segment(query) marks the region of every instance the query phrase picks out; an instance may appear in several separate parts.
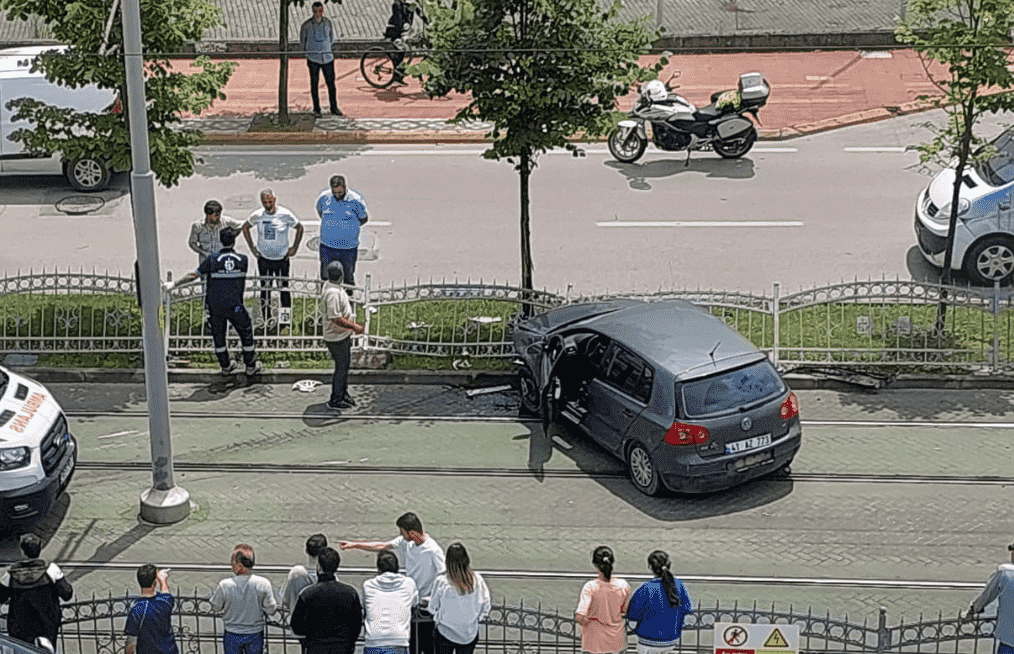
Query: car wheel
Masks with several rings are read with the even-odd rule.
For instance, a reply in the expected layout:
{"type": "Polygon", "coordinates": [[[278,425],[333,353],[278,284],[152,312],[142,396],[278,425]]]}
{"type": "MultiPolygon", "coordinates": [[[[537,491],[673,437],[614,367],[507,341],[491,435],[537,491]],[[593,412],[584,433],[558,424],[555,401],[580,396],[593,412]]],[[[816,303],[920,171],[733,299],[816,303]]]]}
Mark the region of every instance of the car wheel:
{"type": "Polygon", "coordinates": [[[518,374],[521,399],[520,405],[522,416],[538,415],[541,405],[539,389],[534,375],[531,370],[527,365],[523,365],[519,370],[518,374]]]}
{"type": "Polygon", "coordinates": [[[69,162],[66,167],[66,177],[73,188],[78,191],[87,192],[97,191],[106,187],[110,178],[110,172],[108,166],[101,160],[90,157],[83,157],[69,162]]]}
{"type": "Polygon", "coordinates": [[[973,282],[980,285],[991,285],[998,279],[1003,286],[1009,282],[1014,271],[1014,243],[1008,238],[1001,236],[991,236],[979,242],[970,250],[966,260],[966,273],[973,282]]]}
{"type": "Polygon", "coordinates": [[[639,491],[650,496],[656,495],[661,489],[661,479],[656,465],[649,453],[641,444],[637,443],[630,448],[627,457],[627,463],[632,482],[639,491]]]}

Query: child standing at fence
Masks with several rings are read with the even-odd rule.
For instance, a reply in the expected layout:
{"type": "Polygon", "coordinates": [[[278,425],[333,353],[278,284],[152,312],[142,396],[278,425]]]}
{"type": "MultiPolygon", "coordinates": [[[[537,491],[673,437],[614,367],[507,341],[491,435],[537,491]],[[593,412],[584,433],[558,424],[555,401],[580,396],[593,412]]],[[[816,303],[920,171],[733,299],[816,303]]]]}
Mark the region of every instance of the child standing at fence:
{"type": "Polygon", "coordinates": [[[670,560],[667,553],[658,549],[648,556],[648,566],[655,578],[641,585],[632,595],[627,613],[627,619],[636,624],[635,632],[638,638],[637,654],[663,654],[672,650],[680,638],[685,616],[691,612],[691,600],[681,580],[675,578],[670,571],[670,560]]]}
{"type": "Polygon", "coordinates": [[[597,578],[586,583],[581,592],[579,604],[576,610],[576,620],[581,625],[582,650],[588,654],[614,654],[626,650],[626,636],[624,615],[631,596],[630,587],[626,581],[612,574],[615,559],[612,550],[606,546],[599,546],[593,551],[592,562],[598,571],[597,578]]]}

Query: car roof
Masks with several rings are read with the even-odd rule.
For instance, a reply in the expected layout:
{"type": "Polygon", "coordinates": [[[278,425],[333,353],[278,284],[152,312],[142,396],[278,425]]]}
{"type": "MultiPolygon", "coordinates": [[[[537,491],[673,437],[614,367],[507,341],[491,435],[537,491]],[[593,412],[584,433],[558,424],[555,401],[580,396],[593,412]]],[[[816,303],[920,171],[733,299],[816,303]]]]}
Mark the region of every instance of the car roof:
{"type": "Polygon", "coordinates": [[[737,332],[699,306],[682,300],[667,300],[639,304],[594,317],[583,324],[628,347],[655,365],[662,366],[677,377],[703,368],[707,373],[723,370],[766,357],[760,350],[737,332]]]}

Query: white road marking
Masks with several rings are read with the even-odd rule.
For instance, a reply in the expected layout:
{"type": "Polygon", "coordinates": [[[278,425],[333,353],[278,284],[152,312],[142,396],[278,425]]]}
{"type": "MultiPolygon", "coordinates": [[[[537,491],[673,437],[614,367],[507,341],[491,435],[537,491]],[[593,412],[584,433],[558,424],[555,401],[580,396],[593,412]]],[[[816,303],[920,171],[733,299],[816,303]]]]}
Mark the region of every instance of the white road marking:
{"type": "Polygon", "coordinates": [[[137,433],[137,430],[126,430],[128,431],[123,431],[96,437],[99,439],[103,439],[112,438],[125,435],[133,434],[137,433]]]}
{"type": "Polygon", "coordinates": [[[804,223],[800,221],[605,221],[596,223],[597,227],[678,227],[735,227],[739,228],[766,227],[803,227],[804,223]]]}
{"type": "Polygon", "coordinates": [[[856,146],[852,147],[845,147],[844,152],[855,152],[859,153],[874,152],[904,153],[909,151],[909,146],[904,146],[900,147],[894,146],[856,146]]]}
{"type": "MultiPolygon", "coordinates": [[[[434,156],[445,155],[458,156],[479,154],[489,148],[483,144],[471,149],[377,149],[353,150],[351,154],[363,156],[434,156]]],[[[201,156],[205,157],[218,156],[232,156],[236,157],[251,156],[313,156],[317,157],[328,154],[339,156],[335,150],[324,151],[320,150],[293,150],[273,151],[251,150],[214,150],[201,152],[201,156]]],[[[798,152],[798,148],[788,147],[755,147],[750,151],[756,153],[793,153],[798,152]]],[[[608,148],[603,147],[581,147],[586,154],[609,154],[608,148]]],[[[569,157],[573,156],[569,151],[561,149],[553,149],[546,155],[565,155],[569,157]]],[[[350,152],[341,152],[340,156],[347,156],[350,152]]]]}

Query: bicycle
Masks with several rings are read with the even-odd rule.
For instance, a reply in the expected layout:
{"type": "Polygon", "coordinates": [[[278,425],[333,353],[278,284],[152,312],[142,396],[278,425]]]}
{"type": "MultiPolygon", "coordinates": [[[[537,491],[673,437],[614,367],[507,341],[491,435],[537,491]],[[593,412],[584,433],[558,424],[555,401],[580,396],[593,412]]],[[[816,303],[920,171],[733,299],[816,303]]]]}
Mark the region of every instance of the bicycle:
{"type": "Polygon", "coordinates": [[[365,51],[360,61],[360,70],[367,83],[378,89],[385,89],[404,75],[404,69],[411,64],[415,56],[409,49],[399,47],[396,42],[390,40],[389,44],[372,46],[365,51]]]}

